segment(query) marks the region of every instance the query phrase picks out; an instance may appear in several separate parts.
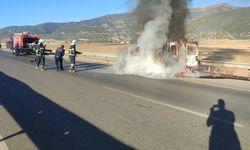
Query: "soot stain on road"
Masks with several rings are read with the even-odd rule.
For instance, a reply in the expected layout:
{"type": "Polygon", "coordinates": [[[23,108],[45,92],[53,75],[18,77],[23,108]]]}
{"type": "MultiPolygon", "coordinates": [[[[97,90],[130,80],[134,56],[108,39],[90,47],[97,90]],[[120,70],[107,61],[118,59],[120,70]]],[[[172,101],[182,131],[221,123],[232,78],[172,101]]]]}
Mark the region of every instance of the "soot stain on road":
{"type": "MultiPolygon", "coordinates": [[[[127,145],[116,139],[110,135],[99,129],[87,121],[55,103],[51,100],[38,93],[24,83],[7,75],[0,71],[0,83],[4,82],[7,83],[5,86],[0,86],[1,93],[0,98],[2,106],[4,107],[20,126],[23,130],[22,133],[24,132],[32,141],[36,145],[38,149],[45,150],[56,150],[54,149],[66,150],[71,149],[71,150],[94,149],[113,149],[126,150],[135,149],[127,145]],[[15,88],[15,92],[9,92],[11,88],[15,88]]],[[[6,135],[7,143],[9,138],[13,138],[15,135],[22,134],[20,133],[16,134],[10,135],[6,135]]]]}

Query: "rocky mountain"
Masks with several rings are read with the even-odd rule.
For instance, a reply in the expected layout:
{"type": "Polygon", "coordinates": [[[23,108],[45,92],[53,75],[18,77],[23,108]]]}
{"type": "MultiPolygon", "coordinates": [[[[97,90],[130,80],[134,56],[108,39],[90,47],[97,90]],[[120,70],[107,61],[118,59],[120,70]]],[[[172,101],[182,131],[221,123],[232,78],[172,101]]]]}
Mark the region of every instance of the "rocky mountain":
{"type": "MultiPolygon", "coordinates": [[[[3,37],[9,36],[15,33],[26,31],[36,34],[40,35],[44,38],[48,38],[60,40],[65,40],[76,39],[85,41],[102,42],[113,42],[130,41],[133,37],[135,35],[133,29],[134,21],[129,13],[122,14],[109,15],[89,20],[82,21],[78,22],[60,23],[46,23],[34,26],[12,26],[0,29],[0,36],[3,37]]],[[[218,37],[225,38],[250,38],[248,34],[250,22],[250,8],[244,8],[234,7],[225,3],[221,3],[223,4],[219,4],[205,7],[193,8],[190,9],[190,14],[187,21],[187,30],[190,36],[196,37],[202,34],[202,38],[212,38],[216,35],[218,37]],[[221,34],[224,36],[219,36],[216,34],[221,34]]]]}
{"type": "Polygon", "coordinates": [[[10,36],[14,33],[20,33],[24,31],[30,32],[34,34],[40,35],[45,38],[51,38],[59,40],[80,39],[85,40],[87,39],[91,41],[100,42],[106,42],[126,40],[130,40],[128,35],[130,32],[130,28],[133,23],[133,21],[128,13],[118,14],[109,15],[89,20],[82,21],[78,22],[60,23],[46,23],[34,26],[12,26],[0,29],[0,36],[10,36]]]}
{"type": "Polygon", "coordinates": [[[199,36],[199,38],[206,38],[219,39],[223,38],[230,39],[250,39],[250,7],[246,7],[248,8],[243,8],[233,9],[233,10],[215,14],[204,17],[199,18],[195,20],[191,21],[187,23],[187,30],[189,34],[194,36],[199,36]]]}
{"type": "Polygon", "coordinates": [[[192,8],[190,9],[190,13],[189,18],[191,21],[194,20],[204,17],[220,13],[231,11],[237,9],[239,9],[239,7],[235,7],[230,5],[226,3],[219,3],[221,4],[217,4],[205,7],[198,7],[192,8]]]}

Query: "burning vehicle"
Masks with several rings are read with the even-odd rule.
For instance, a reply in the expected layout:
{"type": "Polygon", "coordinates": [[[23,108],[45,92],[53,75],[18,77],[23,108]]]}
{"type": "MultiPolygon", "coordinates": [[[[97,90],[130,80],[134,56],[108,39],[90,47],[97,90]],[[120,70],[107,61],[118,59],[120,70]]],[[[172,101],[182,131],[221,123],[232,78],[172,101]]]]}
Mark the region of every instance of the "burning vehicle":
{"type": "Polygon", "coordinates": [[[185,59],[186,63],[186,67],[190,69],[190,70],[194,69],[198,69],[199,64],[198,59],[199,52],[198,43],[197,41],[187,42],[184,43],[183,40],[178,40],[175,42],[170,42],[166,44],[165,48],[163,48],[163,51],[167,51],[169,53],[173,56],[176,57],[177,61],[180,59],[185,59]],[[180,58],[181,56],[180,52],[181,53],[184,53],[186,58],[180,58]],[[184,48],[184,52],[183,50],[184,48]]]}
{"type": "Polygon", "coordinates": [[[186,0],[158,0],[156,1],[140,0],[139,3],[134,12],[137,21],[140,34],[135,45],[131,46],[127,51],[120,55],[118,59],[116,67],[117,73],[122,74],[134,74],[148,77],[159,78],[169,78],[174,77],[180,72],[187,70],[192,70],[189,72],[194,72],[198,65],[199,64],[197,59],[198,53],[198,45],[185,41],[185,21],[188,11],[187,7],[188,1],[186,0]]]}
{"type": "Polygon", "coordinates": [[[151,78],[162,78],[187,77],[222,77],[218,70],[210,70],[210,67],[205,66],[204,63],[198,60],[199,54],[198,42],[194,41],[189,41],[185,39],[186,31],[186,20],[189,13],[188,6],[189,0],[156,0],[152,1],[148,0],[138,0],[138,4],[133,13],[136,22],[135,29],[136,33],[141,33],[136,35],[136,41],[134,45],[130,46],[127,50],[120,54],[114,67],[117,74],[130,74],[148,77],[151,78]]]}
{"type": "Polygon", "coordinates": [[[179,59],[183,59],[181,60],[185,62],[185,70],[183,70],[179,72],[177,72],[175,76],[180,77],[196,77],[201,75],[199,71],[198,71],[200,67],[199,64],[200,64],[198,59],[199,53],[198,41],[189,41],[184,43],[182,42],[170,42],[169,45],[169,51],[179,59]],[[180,53],[183,53],[181,56],[180,53]]]}
{"type": "Polygon", "coordinates": [[[187,54],[187,67],[190,68],[198,68],[199,64],[198,58],[199,54],[198,43],[196,42],[192,43],[188,43],[186,46],[187,54]]]}

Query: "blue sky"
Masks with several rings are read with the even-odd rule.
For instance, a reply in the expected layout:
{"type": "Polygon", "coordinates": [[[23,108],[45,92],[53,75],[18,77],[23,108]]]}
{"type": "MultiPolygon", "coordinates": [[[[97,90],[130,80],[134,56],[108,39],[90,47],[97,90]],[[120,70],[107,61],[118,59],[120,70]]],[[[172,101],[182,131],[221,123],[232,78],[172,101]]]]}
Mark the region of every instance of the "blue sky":
{"type": "MultiPolygon", "coordinates": [[[[40,0],[36,1],[32,0],[1,0],[1,4],[0,27],[1,28],[8,26],[15,25],[19,26],[22,25],[34,25],[46,22],[62,22],[79,21],[83,20],[90,19],[101,16],[114,13],[121,13],[131,11],[135,6],[134,0],[40,0]]],[[[224,2],[238,6],[250,6],[250,0],[193,0],[190,6],[204,6],[212,4],[224,2]]]]}
{"type": "Polygon", "coordinates": [[[250,0],[192,0],[191,6],[195,6],[193,7],[200,6],[204,6],[220,3],[226,3],[236,6],[242,6],[240,7],[250,6],[250,0]]]}

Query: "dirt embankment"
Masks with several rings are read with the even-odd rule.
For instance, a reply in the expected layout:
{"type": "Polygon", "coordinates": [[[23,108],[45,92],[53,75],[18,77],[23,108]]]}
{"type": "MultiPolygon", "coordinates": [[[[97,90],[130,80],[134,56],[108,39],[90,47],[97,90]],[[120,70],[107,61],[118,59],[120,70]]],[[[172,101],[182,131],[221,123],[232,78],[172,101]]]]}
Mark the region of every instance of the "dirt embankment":
{"type": "MultiPolygon", "coordinates": [[[[80,43],[78,44],[77,45],[77,50],[84,53],[84,55],[78,55],[78,59],[82,61],[99,62],[109,63],[113,63],[117,60],[116,59],[115,57],[108,57],[108,55],[116,56],[120,53],[128,48],[130,46],[127,44],[114,44],[96,43],[80,43]],[[92,55],[88,55],[88,53],[90,54],[92,55]]],[[[62,44],[66,45],[65,46],[66,53],[69,48],[69,44],[65,43],[49,43],[51,44],[47,44],[47,48],[50,49],[55,50],[62,44]]]]}
{"type": "Polygon", "coordinates": [[[250,40],[233,40],[235,41],[229,40],[212,40],[208,41],[201,41],[199,45],[200,54],[199,54],[201,59],[218,61],[231,62],[246,63],[250,63],[250,40]]]}
{"type": "MultiPolygon", "coordinates": [[[[115,55],[119,53],[124,50],[125,50],[130,46],[127,44],[111,44],[95,43],[90,43],[86,44],[78,44],[77,46],[77,50],[83,52],[102,53],[100,54],[113,54],[115,55]]],[[[47,48],[50,49],[54,50],[62,44],[66,45],[65,46],[65,50],[68,50],[69,46],[69,44],[61,43],[54,43],[52,44],[47,44],[47,48]]]]}
{"type": "MultiPolygon", "coordinates": [[[[199,47],[199,60],[210,61],[228,62],[235,63],[239,63],[250,64],[250,40],[210,40],[208,41],[201,41],[199,47]]],[[[250,75],[250,71],[247,69],[243,69],[228,67],[212,67],[212,71],[217,71],[223,74],[249,77],[250,75]]]]}
{"type": "MultiPolygon", "coordinates": [[[[205,61],[216,61],[223,62],[246,63],[250,63],[250,40],[208,40],[204,41],[200,41],[199,44],[199,59],[205,61]]],[[[87,53],[107,54],[116,56],[117,55],[128,48],[129,46],[128,44],[122,45],[124,44],[111,44],[93,43],[79,44],[77,45],[77,49],[82,52],[87,53]]],[[[250,75],[248,69],[229,68],[221,67],[212,67],[213,71],[218,71],[222,73],[227,74],[243,76],[248,76],[250,75]]],[[[79,55],[78,59],[84,61],[93,61],[109,63],[113,63],[117,60],[114,56],[113,58],[107,57],[100,57],[92,55],[93,56],[87,55],[79,55]]],[[[64,46],[67,51],[69,47],[69,44],[61,43],[49,43],[51,44],[47,44],[47,48],[50,49],[54,50],[62,44],[66,45],[64,46]]]]}
{"type": "MultiPolygon", "coordinates": [[[[208,40],[204,41],[199,41],[199,59],[203,61],[217,61],[222,62],[245,63],[250,63],[250,40],[208,40]]],[[[123,51],[127,50],[130,45],[128,44],[115,44],[95,43],[79,43],[77,46],[77,50],[86,53],[90,53],[91,55],[85,54],[87,55],[79,55],[77,60],[81,61],[109,63],[115,63],[117,57],[109,57],[109,55],[116,56],[123,51]]],[[[250,71],[247,69],[230,68],[220,67],[213,67],[212,69],[216,71],[226,74],[250,76],[250,71]]],[[[49,42],[45,44],[47,45],[47,49],[51,49],[55,51],[61,44],[65,45],[66,54],[69,47],[70,43],[54,42],[49,42]]]]}
{"type": "MultiPolygon", "coordinates": [[[[250,40],[211,40],[207,41],[200,41],[199,44],[200,55],[200,59],[204,60],[223,61],[246,63],[250,63],[250,40]]],[[[85,44],[78,44],[76,49],[82,52],[88,52],[92,53],[107,54],[116,55],[125,50],[130,46],[127,44],[113,44],[93,43],[89,43],[85,44]]],[[[56,48],[63,44],[65,45],[65,49],[68,50],[69,46],[69,44],[63,43],[50,43],[46,45],[48,49],[56,50],[56,48]]]]}

